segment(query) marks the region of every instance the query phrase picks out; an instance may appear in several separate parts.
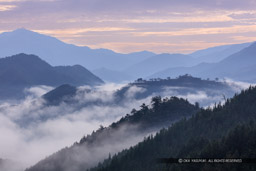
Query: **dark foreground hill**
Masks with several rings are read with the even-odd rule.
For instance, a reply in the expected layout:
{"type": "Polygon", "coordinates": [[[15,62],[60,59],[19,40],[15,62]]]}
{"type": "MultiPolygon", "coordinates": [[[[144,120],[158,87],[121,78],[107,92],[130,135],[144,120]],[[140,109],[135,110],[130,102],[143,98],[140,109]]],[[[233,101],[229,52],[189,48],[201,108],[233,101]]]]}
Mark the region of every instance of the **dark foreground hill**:
{"type": "Polygon", "coordinates": [[[70,84],[78,86],[85,85],[98,85],[104,82],[99,78],[83,67],[78,65],[70,66],[62,66],[54,67],[42,60],[38,57],[34,55],[19,54],[13,56],[0,59],[0,93],[2,98],[18,94],[18,92],[22,92],[25,87],[38,86],[36,85],[58,86],[64,84],[70,84]]]}
{"type": "Polygon", "coordinates": [[[198,106],[190,104],[188,101],[174,97],[162,99],[159,97],[154,97],[152,100],[152,108],[144,104],[142,105],[140,110],[132,110],[131,114],[127,114],[118,121],[105,128],[101,126],[97,131],[81,139],[80,142],[76,143],[71,147],[65,148],[41,161],[26,171],[83,171],[97,165],[98,161],[102,161],[111,153],[115,153],[133,145],[142,140],[148,134],[159,130],[164,127],[168,126],[172,123],[183,118],[189,117],[194,114],[199,110],[198,106]]]}
{"type": "Polygon", "coordinates": [[[158,159],[165,158],[215,158],[219,159],[224,158],[256,158],[256,121],[255,123],[256,115],[256,88],[251,87],[247,90],[242,92],[231,99],[226,100],[225,105],[217,105],[212,109],[203,109],[189,119],[184,119],[174,124],[167,129],[163,129],[154,136],[150,136],[142,142],[107,159],[97,167],[90,170],[93,171],[131,171],[129,170],[137,171],[176,170],[190,170],[194,171],[201,170],[212,170],[216,171],[223,170],[230,170],[234,171],[245,170],[256,170],[256,164],[176,164],[160,163],[158,159]]]}

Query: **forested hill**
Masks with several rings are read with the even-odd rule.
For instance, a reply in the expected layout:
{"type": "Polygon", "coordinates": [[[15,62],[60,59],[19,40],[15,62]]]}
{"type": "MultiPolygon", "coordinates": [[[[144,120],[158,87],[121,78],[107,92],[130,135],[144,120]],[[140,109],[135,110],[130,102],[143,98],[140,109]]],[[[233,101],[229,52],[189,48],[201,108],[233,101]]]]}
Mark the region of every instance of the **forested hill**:
{"type": "Polygon", "coordinates": [[[129,86],[134,86],[149,87],[158,86],[156,87],[170,86],[174,87],[175,86],[182,87],[201,88],[226,88],[227,86],[228,85],[222,82],[219,82],[219,80],[217,77],[215,80],[211,80],[207,79],[205,80],[200,78],[194,77],[190,75],[186,74],[187,75],[182,75],[176,78],[171,78],[169,77],[165,79],[157,78],[147,80],[143,80],[142,78],[137,79],[134,83],[130,83],[129,86]]]}
{"type": "Polygon", "coordinates": [[[137,131],[142,132],[148,132],[152,130],[156,130],[160,128],[167,127],[176,121],[185,118],[190,117],[197,112],[199,108],[198,104],[192,105],[188,101],[181,98],[174,97],[162,99],[160,96],[152,97],[151,105],[152,103],[152,108],[151,108],[143,103],[140,110],[132,109],[131,114],[127,114],[118,121],[113,123],[107,128],[101,128],[96,132],[81,139],[80,143],[87,142],[98,142],[94,140],[96,140],[107,132],[111,135],[111,130],[118,130],[124,126],[135,125],[137,131]]]}
{"type": "MultiPolygon", "coordinates": [[[[124,100],[126,96],[129,92],[131,88],[135,87],[139,88],[140,91],[135,94],[134,98],[138,99],[142,99],[151,96],[158,95],[163,97],[168,96],[185,96],[189,94],[197,94],[199,91],[204,93],[211,97],[222,95],[224,95],[227,97],[232,97],[235,93],[233,88],[229,84],[224,81],[221,81],[217,78],[213,80],[197,78],[187,74],[176,78],[172,78],[168,77],[169,78],[163,79],[157,78],[148,80],[144,80],[140,78],[134,82],[129,84],[116,92],[116,97],[119,97],[118,101],[124,100]]],[[[201,102],[203,106],[207,106],[210,104],[201,102]]]]}
{"type": "Polygon", "coordinates": [[[107,159],[97,167],[90,170],[93,171],[129,171],[131,170],[136,171],[177,170],[212,170],[216,171],[221,170],[255,170],[256,166],[248,164],[216,164],[218,165],[200,164],[193,165],[187,164],[162,164],[157,162],[157,159],[162,158],[188,158],[192,157],[197,158],[256,158],[256,125],[255,121],[256,117],[256,88],[251,87],[247,90],[243,91],[238,95],[231,99],[226,100],[225,105],[217,105],[212,109],[202,109],[190,119],[184,119],[174,124],[167,129],[163,129],[154,136],[150,136],[142,142],[107,159]]]}
{"type": "Polygon", "coordinates": [[[101,127],[95,132],[83,138],[79,142],[68,148],[63,149],[41,161],[26,171],[69,171],[72,165],[72,171],[83,171],[97,165],[97,163],[107,157],[110,153],[114,154],[137,143],[137,142],[142,141],[145,136],[153,132],[158,131],[163,127],[167,127],[174,122],[183,118],[190,117],[201,109],[196,105],[192,105],[186,100],[175,97],[161,99],[161,97],[153,97],[151,104],[152,108],[142,103],[140,111],[133,109],[131,113],[121,118],[119,121],[112,124],[108,127],[101,127]]]}
{"type": "MultiPolygon", "coordinates": [[[[201,93],[210,98],[203,100],[197,99],[201,106],[207,106],[211,104],[221,100],[223,96],[228,97],[232,97],[236,91],[232,86],[227,83],[223,81],[213,80],[205,80],[188,75],[184,75],[173,79],[169,78],[165,79],[155,79],[147,80],[139,79],[132,83],[128,84],[119,90],[116,90],[114,96],[114,104],[119,105],[125,104],[128,100],[133,99],[139,99],[150,98],[156,96],[167,97],[176,96],[186,98],[186,96],[193,94],[196,96],[200,96],[200,92],[201,93]]],[[[68,104],[74,104],[79,103],[75,97],[78,89],[72,86],[68,85],[62,85],[54,90],[49,92],[45,95],[43,97],[49,105],[57,105],[65,101],[68,104]]],[[[87,89],[84,91],[79,91],[80,93],[89,94],[95,91],[87,89]]],[[[104,102],[98,100],[93,102],[99,104],[104,104],[104,102]]],[[[87,102],[85,105],[93,104],[87,102]]]]}

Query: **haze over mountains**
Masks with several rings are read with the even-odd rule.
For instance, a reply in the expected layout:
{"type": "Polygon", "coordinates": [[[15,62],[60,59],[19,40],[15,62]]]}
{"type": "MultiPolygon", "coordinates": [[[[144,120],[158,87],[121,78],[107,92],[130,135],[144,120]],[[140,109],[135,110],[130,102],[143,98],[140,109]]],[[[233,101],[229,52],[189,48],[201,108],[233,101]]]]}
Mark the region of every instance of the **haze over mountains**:
{"type": "MultiPolygon", "coordinates": [[[[115,153],[136,144],[149,134],[154,134],[164,127],[171,126],[174,122],[185,123],[186,128],[197,128],[188,124],[196,125],[192,116],[198,117],[201,125],[204,120],[204,113],[214,113],[226,108],[232,112],[229,104],[244,107],[249,110],[251,108],[238,99],[250,99],[255,89],[250,88],[247,92],[243,92],[240,96],[233,98],[238,104],[226,99],[251,85],[222,79],[227,77],[236,80],[251,82],[256,82],[256,43],[248,43],[233,45],[225,45],[202,50],[189,54],[157,54],[146,51],[127,54],[121,54],[105,49],[91,49],[87,47],[80,47],[62,42],[56,38],[23,29],[13,31],[0,34],[0,45],[2,49],[0,53],[0,111],[0,125],[5,129],[0,129],[0,134],[9,134],[0,143],[3,153],[0,158],[16,159],[26,166],[35,166],[27,170],[45,171],[66,170],[79,171],[94,166],[105,158],[111,153],[115,153]],[[105,84],[104,81],[120,83],[129,82],[125,84],[105,84]],[[178,121],[185,117],[188,118],[192,117],[192,121],[178,121]],[[56,153],[53,153],[68,145],[72,145],[56,153]],[[17,101],[9,102],[7,98],[12,98],[17,101]],[[86,134],[78,143],[73,143],[86,134]],[[205,107],[209,109],[200,109],[200,106],[205,107]],[[41,159],[50,155],[45,160],[41,159]],[[29,91],[32,95],[25,93],[29,91]],[[226,105],[221,107],[225,101],[226,105]],[[209,110],[213,106],[213,111],[209,110]]],[[[212,117],[212,122],[223,123],[217,118],[212,117]]],[[[211,133],[212,126],[209,130],[206,123],[206,129],[211,133]]],[[[252,105],[255,101],[254,97],[250,101],[252,105]]],[[[154,141],[152,135],[148,142],[154,141]]],[[[240,121],[233,118],[234,123],[240,121]]],[[[183,141],[177,141],[178,146],[183,141]]],[[[111,157],[104,162],[111,161],[111,157]]],[[[228,124],[228,119],[224,117],[228,124]]]]}
{"type": "Polygon", "coordinates": [[[201,50],[199,50],[190,54],[189,55],[193,57],[202,62],[214,63],[219,62],[229,56],[240,51],[241,50],[251,45],[253,43],[243,43],[241,44],[225,45],[221,46],[213,47],[201,50]]]}
{"type": "Polygon", "coordinates": [[[125,73],[129,73],[127,74],[135,76],[138,78],[142,77],[143,78],[154,73],[163,69],[164,68],[174,67],[183,66],[192,66],[198,63],[199,62],[195,59],[187,55],[179,54],[161,54],[159,55],[153,56],[138,63],[130,67],[125,70],[125,73]]]}
{"type": "Polygon", "coordinates": [[[70,84],[78,86],[87,85],[99,85],[105,83],[102,80],[83,67],[79,65],[69,66],[60,66],[54,67],[50,65],[46,62],[42,60],[38,57],[34,55],[19,54],[13,56],[4,58],[0,58],[0,87],[1,87],[0,91],[1,99],[14,97],[18,97],[22,96],[23,89],[28,88],[34,86],[42,85],[51,86],[55,87],[64,84],[70,84]]]}
{"type": "Polygon", "coordinates": [[[119,70],[129,66],[137,62],[155,54],[146,51],[128,54],[124,54],[116,53],[110,50],[104,49],[91,49],[85,46],[81,47],[65,43],[53,37],[48,36],[24,29],[18,29],[14,31],[2,33],[0,36],[0,45],[2,48],[0,55],[2,57],[9,56],[20,53],[34,54],[39,56],[50,64],[54,66],[59,65],[74,65],[79,64],[91,70],[96,69],[103,67],[110,69],[119,70]]]}
{"type": "MultiPolygon", "coordinates": [[[[157,55],[151,52],[145,51],[127,54],[121,54],[105,49],[91,49],[88,47],[81,47],[65,43],[55,38],[24,29],[19,29],[12,32],[7,32],[0,34],[0,45],[2,49],[0,53],[1,57],[9,56],[20,53],[35,54],[53,66],[60,65],[74,65],[79,64],[92,71],[102,79],[108,82],[118,82],[134,80],[140,77],[146,78],[152,76],[166,78],[167,75],[174,76],[181,75],[178,73],[187,74],[185,73],[192,74],[196,72],[193,69],[189,70],[180,67],[191,67],[202,62],[207,62],[214,63],[219,62],[229,56],[251,45],[251,43],[247,43],[231,45],[227,45],[215,47],[197,51],[188,55],[176,54],[159,54],[157,55]],[[164,70],[164,74],[160,72],[164,70]]],[[[208,68],[208,64],[201,63],[200,66],[208,68]]],[[[218,77],[227,76],[231,76],[231,78],[236,79],[236,77],[232,77],[232,75],[225,75],[223,74],[218,77]]],[[[195,70],[203,71],[196,67],[195,70]]]]}
{"type": "Polygon", "coordinates": [[[214,78],[218,77],[221,78],[225,78],[225,77],[247,82],[254,82],[256,81],[256,77],[254,73],[256,72],[256,43],[254,43],[247,47],[236,53],[229,56],[221,61],[217,63],[202,63],[192,67],[180,67],[167,69],[152,75],[151,77],[153,78],[158,77],[164,77],[169,76],[173,77],[187,73],[196,76],[204,78],[214,78]]]}

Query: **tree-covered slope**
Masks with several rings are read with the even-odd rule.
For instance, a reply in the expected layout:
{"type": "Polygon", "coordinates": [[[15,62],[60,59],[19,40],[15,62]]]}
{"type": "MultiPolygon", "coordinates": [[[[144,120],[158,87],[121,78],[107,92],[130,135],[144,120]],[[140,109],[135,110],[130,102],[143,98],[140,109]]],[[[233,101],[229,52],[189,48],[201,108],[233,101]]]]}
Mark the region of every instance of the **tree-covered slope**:
{"type": "MultiPolygon", "coordinates": [[[[185,158],[194,157],[217,158],[223,158],[227,157],[234,158],[255,158],[256,141],[255,132],[255,123],[251,120],[255,120],[256,116],[256,88],[251,87],[247,90],[242,92],[233,98],[226,101],[225,105],[217,105],[212,109],[203,109],[189,119],[184,119],[174,124],[167,129],[163,129],[154,136],[147,137],[144,141],[129,149],[121,152],[111,158],[107,159],[97,167],[90,170],[95,171],[95,170],[106,171],[124,171],[128,170],[139,171],[145,170],[149,171],[164,170],[223,170],[227,169],[227,165],[218,165],[217,167],[205,165],[199,165],[191,167],[191,165],[171,164],[168,165],[156,162],[158,158],[174,158],[178,157],[185,158]]],[[[248,169],[255,170],[255,166],[247,165],[230,165],[235,170],[248,169]]]]}
{"type": "Polygon", "coordinates": [[[142,104],[140,110],[132,110],[131,114],[127,114],[118,121],[105,128],[101,126],[97,131],[92,133],[92,134],[82,138],[79,142],[68,148],[65,148],[41,161],[31,168],[27,169],[27,171],[60,171],[58,170],[67,171],[81,171],[97,165],[97,163],[107,157],[111,153],[113,154],[133,145],[134,145],[138,142],[143,140],[143,137],[153,132],[158,131],[162,128],[170,125],[174,122],[183,118],[190,117],[198,111],[199,109],[197,105],[192,105],[186,100],[175,97],[162,99],[159,97],[154,97],[151,102],[152,107],[142,104]]]}

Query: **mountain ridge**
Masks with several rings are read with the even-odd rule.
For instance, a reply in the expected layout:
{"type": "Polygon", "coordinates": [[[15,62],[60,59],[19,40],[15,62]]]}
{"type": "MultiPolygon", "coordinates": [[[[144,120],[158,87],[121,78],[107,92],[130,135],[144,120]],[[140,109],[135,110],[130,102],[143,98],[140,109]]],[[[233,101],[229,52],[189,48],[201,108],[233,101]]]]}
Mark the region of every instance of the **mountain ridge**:
{"type": "Polygon", "coordinates": [[[189,74],[200,77],[205,78],[213,78],[217,77],[221,78],[225,78],[225,77],[240,81],[255,82],[256,82],[256,75],[255,77],[253,73],[255,73],[256,71],[255,67],[256,63],[256,56],[255,58],[256,50],[256,43],[252,43],[251,45],[234,54],[231,55],[221,61],[217,63],[201,63],[197,65],[190,67],[182,67],[170,68],[156,73],[148,77],[164,77],[169,76],[173,77],[184,74],[189,74]],[[245,68],[247,72],[243,75],[242,72],[245,68]]]}
{"type": "Polygon", "coordinates": [[[212,107],[214,108],[202,109],[190,118],[179,121],[170,126],[168,129],[163,129],[154,136],[149,136],[135,146],[116,154],[112,157],[106,158],[104,162],[99,164],[97,167],[90,169],[90,171],[103,171],[134,170],[138,171],[145,170],[151,171],[158,170],[231,170],[255,170],[255,165],[250,165],[249,163],[240,165],[241,164],[221,163],[217,164],[201,163],[194,163],[178,164],[178,159],[187,159],[193,158],[198,159],[243,159],[247,158],[251,159],[255,159],[255,144],[256,136],[254,136],[256,131],[256,124],[255,120],[256,116],[254,112],[256,100],[256,87],[251,87],[230,99],[227,99],[224,105],[219,104],[212,107]],[[177,159],[177,163],[168,163],[167,160],[177,159]],[[164,162],[157,160],[165,158],[164,162]]]}
{"type": "Polygon", "coordinates": [[[65,43],[54,37],[42,34],[32,31],[24,29],[18,29],[13,31],[0,34],[0,46],[4,49],[0,52],[0,56],[10,56],[14,54],[23,53],[34,54],[40,56],[50,64],[55,66],[62,65],[74,65],[78,63],[87,68],[91,70],[96,69],[101,67],[105,67],[110,69],[119,70],[129,66],[133,64],[135,59],[137,63],[139,61],[138,56],[142,56],[142,60],[148,56],[154,55],[154,53],[150,52],[143,51],[130,54],[125,54],[117,53],[111,50],[107,49],[92,49],[86,46],[78,46],[71,44],[65,43]],[[131,57],[132,59],[128,59],[131,57]]]}
{"type": "Polygon", "coordinates": [[[253,43],[243,43],[241,44],[237,44],[225,45],[213,47],[196,51],[190,54],[189,55],[198,59],[201,61],[206,62],[215,63],[220,61],[233,54],[238,52],[243,49],[251,45],[253,43]]]}
{"type": "Polygon", "coordinates": [[[1,98],[6,98],[14,96],[15,97],[19,95],[23,96],[23,92],[24,88],[40,85],[54,86],[58,86],[64,84],[70,84],[78,86],[87,85],[93,86],[103,84],[101,83],[105,83],[99,78],[83,67],[78,65],[72,66],[62,66],[54,67],[49,64],[37,56],[33,55],[29,55],[23,53],[15,55],[8,57],[0,58],[0,83],[1,91],[0,89],[1,98]]]}
{"type": "Polygon", "coordinates": [[[142,61],[125,70],[124,71],[124,72],[129,74],[130,75],[136,76],[136,78],[134,76],[134,79],[136,79],[142,77],[142,78],[148,75],[158,71],[164,68],[174,67],[183,66],[192,66],[196,64],[197,64],[197,60],[187,55],[179,54],[170,54],[164,53],[166,54],[161,54],[153,56],[142,61]]]}

